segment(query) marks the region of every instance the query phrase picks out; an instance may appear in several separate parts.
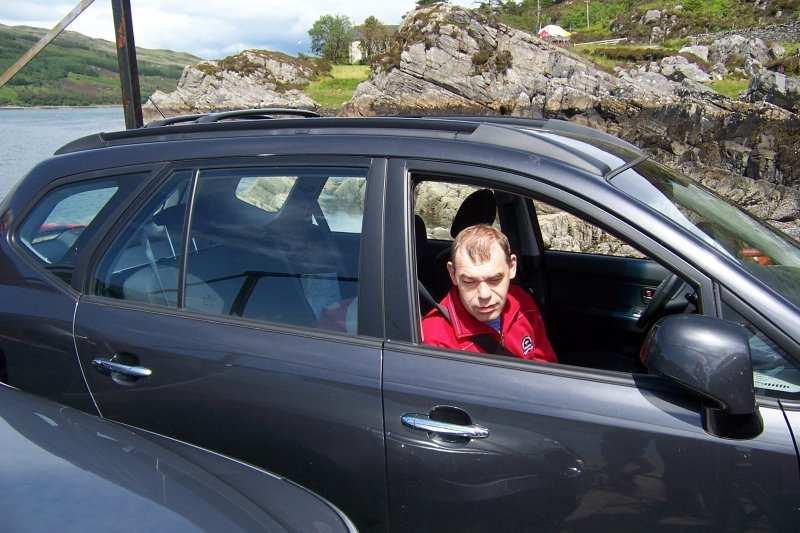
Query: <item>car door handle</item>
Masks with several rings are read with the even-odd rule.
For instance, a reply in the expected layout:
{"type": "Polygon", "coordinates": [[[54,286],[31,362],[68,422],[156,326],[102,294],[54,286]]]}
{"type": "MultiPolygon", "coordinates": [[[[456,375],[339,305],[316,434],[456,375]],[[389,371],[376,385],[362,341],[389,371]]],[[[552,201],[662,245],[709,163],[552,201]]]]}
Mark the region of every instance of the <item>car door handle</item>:
{"type": "Polygon", "coordinates": [[[113,372],[136,378],[148,377],[152,375],[152,370],[148,368],[139,366],[127,365],[104,358],[95,358],[92,363],[95,367],[103,371],[113,372]]]}
{"type": "Polygon", "coordinates": [[[489,436],[489,429],[478,425],[461,425],[438,421],[430,419],[427,415],[417,414],[406,414],[401,417],[402,424],[409,428],[432,433],[443,436],[468,438],[472,439],[485,438],[489,436]]]}

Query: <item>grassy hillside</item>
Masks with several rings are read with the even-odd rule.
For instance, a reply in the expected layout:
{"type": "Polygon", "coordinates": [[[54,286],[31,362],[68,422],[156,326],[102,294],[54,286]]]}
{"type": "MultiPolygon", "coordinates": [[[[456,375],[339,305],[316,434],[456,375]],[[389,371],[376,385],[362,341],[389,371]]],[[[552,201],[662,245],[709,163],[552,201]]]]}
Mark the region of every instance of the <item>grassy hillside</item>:
{"type": "Polygon", "coordinates": [[[317,101],[323,108],[335,108],[342,105],[351,98],[358,84],[368,78],[370,66],[365,65],[333,65],[330,75],[324,75],[313,81],[304,89],[305,94],[317,101]]]}
{"type": "MultiPolygon", "coordinates": [[[[587,28],[586,5],[585,0],[541,0],[542,13],[541,26],[554,23],[574,32],[576,41],[583,41],[613,37],[628,37],[635,40],[643,38],[650,28],[639,24],[642,15],[649,9],[669,10],[672,14],[676,5],[683,6],[677,15],[679,22],[674,32],[679,36],[796,20],[800,14],[800,0],[767,0],[762,10],[750,0],[589,0],[589,24],[587,28]]],[[[512,0],[495,9],[495,13],[501,21],[515,27],[529,31],[535,28],[537,19],[537,0],[512,0]]]]}
{"type": "MultiPolygon", "coordinates": [[[[117,104],[121,101],[116,54],[114,43],[99,39],[93,39],[75,32],[64,32],[0,90],[0,105],[86,105],[117,104]]],[[[157,89],[169,91],[174,89],[185,65],[201,60],[189,54],[163,50],[137,49],[142,99],[157,89]]],[[[10,66],[46,33],[44,29],[19,26],[0,25],[0,73],[10,66]]]]}

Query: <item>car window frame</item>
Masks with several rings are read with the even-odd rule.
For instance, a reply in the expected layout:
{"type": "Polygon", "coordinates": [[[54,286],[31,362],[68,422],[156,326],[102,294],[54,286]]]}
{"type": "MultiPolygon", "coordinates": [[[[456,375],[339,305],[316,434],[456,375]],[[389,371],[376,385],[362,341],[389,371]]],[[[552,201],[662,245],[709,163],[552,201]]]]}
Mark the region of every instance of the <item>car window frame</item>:
{"type": "MultiPolygon", "coordinates": [[[[384,295],[387,314],[387,340],[397,349],[411,353],[416,351],[483,364],[535,367],[536,371],[553,373],[595,381],[609,381],[634,385],[653,382],[662,389],[667,381],[660,377],[557,364],[536,364],[515,361],[499,356],[477,357],[473,355],[426,346],[420,342],[419,296],[416,287],[416,258],[413,221],[413,174],[448,176],[456,182],[471,184],[540,199],[572,213],[582,213],[580,217],[610,233],[636,245],[655,261],[673,266],[669,270],[675,271],[700,291],[702,305],[699,314],[719,318],[719,296],[712,279],[678,255],[637,228],[614,214],[566,190],[546,182],[539,176],[472,164],[438,160],[420,160],[408,158],[390,160],[385,224],[388,242],[401,242],[402,246],[387,246],[384,278],[396,280],[384,295]]],[[[678,390],[677,386],[667,383],[669,390],[678,390]]]]}
{"type": "MultiPolygon", "coordinates": [[[[282,155],[268,158],[258,157],[237,157],[189,160],[166,163],[150,182],[148,187],[126,206],[124,211],[100,237],[84,267],[80,290],[86,300],[116,307],[165,315],[184,317],[215,323],[224,323],[271,331],[290,333],[325,339],[333,338],[353,341],[383,338],[382,254],[372,254],[370,250],[383,249],[383,230],[373,220],[383,220],[386,172],[386,159],[358,156],[340,155],[334,156],[282,155]],[[178,307],[173,308],[144,302],[118,299],[94,294],[95,284],[94,276],[103,258],[120,234],[176,171],[192,171],[185,222],[194,211],[199,173],[205,170],[221,170],[235,168],[254,168],[307,167],[311,166],[365,168],[366,183],[364,213],[359,260],[359,300],[358,315],[359,331],[357,335],[226,315],[212,315],[178,307]]],[[[179,282],[179,294],[183,296],[187,258],[184,253],[179,282]]],[[[190,224],[184,223],[182,237],[188,246],[187,233],[191,231],[190,224]]]]}
{"type": "MultiPolygon", "coordinates": [[[[83,286],[84,264],[93,253],[99,239],[104,235],[107,226],[114,223],[125,210],[130,203],[134,201],[158,171],[158,165],[150,164],[129,165],[77,173],[56,178],[49,182],[26,201],[24,207],[9,228],[7,235],[9,243],[17,256],[42,275],[57,289],[74,298],[79,297],[83,286]],[[139,174],[144,175],[139,184],[132,184],[129,190],[123,192],[121,187],[116,194],[121,192],[126,195],[107,215],[103,221],[95,228],[94,233],[86,242],[75,258],[71,283],[67,283],[44,266],[20,240],[19,233],[24,222],[31,213],[47,195],[59,188],[83,182],[117,178],[131,174],[139,174]]],[[[99,212],[98,215],[109,206],[105,205],[99,212]]]]}

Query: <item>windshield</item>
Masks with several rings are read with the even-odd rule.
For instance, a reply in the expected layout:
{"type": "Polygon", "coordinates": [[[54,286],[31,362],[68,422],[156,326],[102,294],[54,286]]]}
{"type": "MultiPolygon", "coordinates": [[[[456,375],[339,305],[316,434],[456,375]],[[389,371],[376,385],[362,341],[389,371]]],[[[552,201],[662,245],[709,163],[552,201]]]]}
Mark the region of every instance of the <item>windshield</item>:
{"type": "Polygon", "coordinates": [[[610,180],[613,185],[674,221],[743,267],[798,307],[800,307],[800,245],[784,234],[741,210],[694,181],[652,161],[646,161],[633,168],[626,170],[610,180]]]}

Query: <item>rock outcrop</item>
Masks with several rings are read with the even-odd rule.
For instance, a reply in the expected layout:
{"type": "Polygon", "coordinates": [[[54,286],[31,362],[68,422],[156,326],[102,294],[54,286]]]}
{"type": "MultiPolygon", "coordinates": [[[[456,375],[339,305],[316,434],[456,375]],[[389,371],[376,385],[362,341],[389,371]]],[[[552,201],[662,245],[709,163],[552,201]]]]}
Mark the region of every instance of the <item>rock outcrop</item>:
{"type": "MultiPolygon", "coordinates": [[[[464,8],[439,4],[408,14],[398,31],[398,41],[371,78],[359,86],[342,114],[363,115],[409,113],[499,113],[519,116],[565,118],[610,132],[644,148],[660,161],[676,167],[732,199],[739,190],[760,191],[747,198],[758,198],[758,202],[742,204],[753,212],[800,237],[800,200],[796,192],[800,181],[800,122],[796,114],[767,102],[749,103],[731,100],[692,80],[692,76],[676,75],[672,81],[659,72],[649,72],[646,67],[621,72],[617,77],[602,71],[581,57],[522,32],[492,21],[464,8]]],[[[770,51],[762,43],[745,40],[744,63],[759,63],[770,51]]],[[[722,43],[709,48],[709,57],[719,58],[734,53],[732,46],[722,43]]]]}
{"type": "Polygon", "coordinates": [[[764,101],[769,102],[795,113],[800,113],[800,78],[785,75],[781,73],[768,70],[761,70],[755,74],[752,78],[745,97],[750,102],[764,101]]]}
{"type": "MultiPolygon", "coordinates": [[[[168,93],[156,91],[150,98],[160,111],[169,116],[191,113],[250,108],[278,107],[291,108],[317,108],[317,103],[301,91],[315,77],[326,69],[322,64],[314,60],[295,58],[282,53],[260,50],[247,50],[218,61],[205,61],[185,67],[175,91],[168,93]]],[[[144,108],[146,119],[161,118],[154,106],[148,102],[144,108]]]]}

